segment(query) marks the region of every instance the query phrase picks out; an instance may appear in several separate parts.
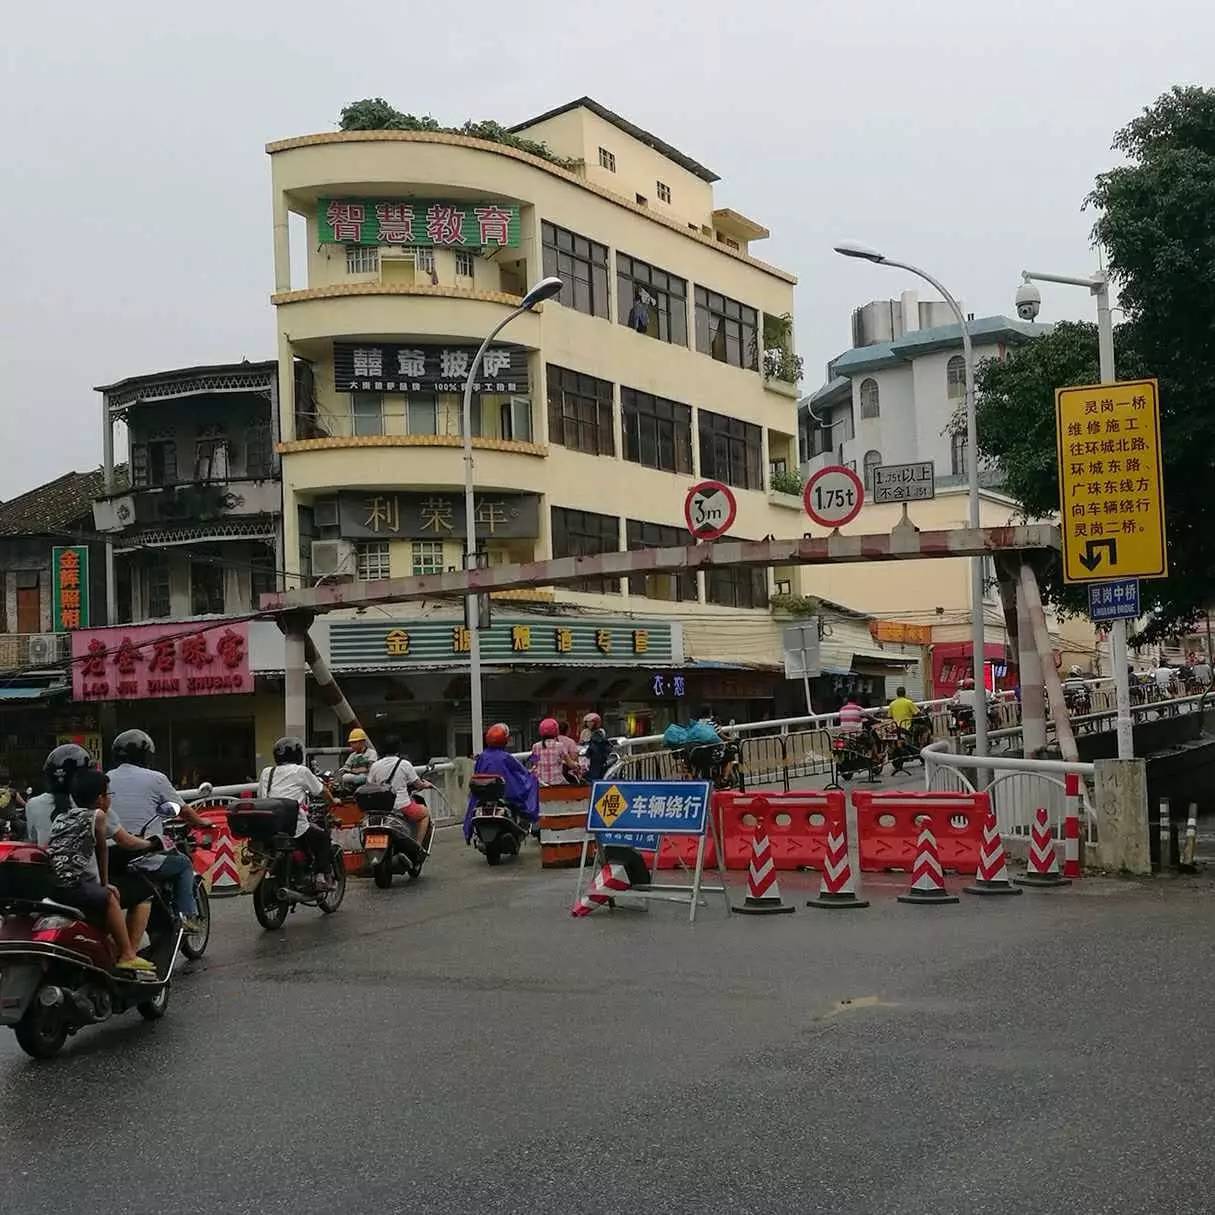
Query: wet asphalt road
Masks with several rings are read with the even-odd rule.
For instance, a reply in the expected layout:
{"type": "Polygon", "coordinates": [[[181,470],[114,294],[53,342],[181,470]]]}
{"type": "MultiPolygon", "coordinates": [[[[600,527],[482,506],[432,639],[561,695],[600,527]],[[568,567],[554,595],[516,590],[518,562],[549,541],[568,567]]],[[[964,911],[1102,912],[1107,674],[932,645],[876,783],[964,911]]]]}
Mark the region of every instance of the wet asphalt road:
{"type": "MultiPolygon", "coordinates": [[[[219,903],[209,955],[176,982],[169,1016],[155,1026],[130,1015],[78,1035],[52,1064],[27,1061],[8,1032],[0,1036],[0,1212],[96,1212],[472,1212],[936,1212],[1208,1212],[1215,1208],[1212,937],[1215,886],[1205,878],[1130,884],[1088,880],[1072,890],[929,909],[896,904],[897,877],[870,884],[870,910],[731,919],[711,905],[691,929],[681,908],[569,918],[572,875],[540,872],[535,851],[514,867],[493,871],[446,832],[423,882],[382,892],[358,881],[335,917],[302,908],[279,935],[262,933],[245,898],[219,903]]],[[[810,876],[785,879],[783,893],[801,903],[814,884],[810,876]]]]}

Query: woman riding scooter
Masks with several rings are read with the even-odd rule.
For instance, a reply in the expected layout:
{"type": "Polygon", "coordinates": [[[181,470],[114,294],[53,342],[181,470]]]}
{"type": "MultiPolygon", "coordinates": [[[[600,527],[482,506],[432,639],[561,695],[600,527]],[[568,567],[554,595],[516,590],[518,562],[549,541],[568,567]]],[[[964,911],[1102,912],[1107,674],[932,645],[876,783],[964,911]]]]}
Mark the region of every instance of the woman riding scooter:
{"type": "MultiPolygon", "coordinates": [[[[509,727],[503,723],[495,723],[486,730],[484,738],[485,748],[476,758],[474,765],[474,775],[480,774],[501,776],[505,783],[503,797],[507,803],[534,824],[539,820],[539,783],[536,777],[507,750],[511,736],[509,727]]],[[[463,828],[466,844],[471,843],[477,803],[470,793],[463,828]]]]}

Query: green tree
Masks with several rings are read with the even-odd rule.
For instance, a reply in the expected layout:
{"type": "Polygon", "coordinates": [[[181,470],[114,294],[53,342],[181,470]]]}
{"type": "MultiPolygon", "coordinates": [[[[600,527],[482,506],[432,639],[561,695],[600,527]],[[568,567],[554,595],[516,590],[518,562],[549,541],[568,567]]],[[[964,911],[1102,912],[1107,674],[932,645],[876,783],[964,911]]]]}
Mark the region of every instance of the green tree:
{"type": "MultiPolygon", "coordinates": [[[[1170,577],[1142,583],[1144,603],[1159,610],[1144,639],[1174,632],[1215,599],[1215,530],[1208,523],[1215,456],[1215,223],[1215,89],[1174,88],[1116,135],[1113,146],[1127,162],[1100,175],[1086,201],[1097,213],[1092,235],[1105,251],[1126,320],[1115,331],[1116,370],[1120,379],[1155,376],[1160,383],[1170,577]]],[[[1099,381],[1095,325],[1059,324],[1049,335],[1016,350],[1004,363],[984,362],[976,378],[981,453],[1004,467],[1005,487],[1029,516],[1038,517],[1058,510],[1053,401],[1055,387],[1099,381]]],[[[1080,609],[1082,599],[1056,579],[1043,588],[1059,605],[1080,609]]]]}

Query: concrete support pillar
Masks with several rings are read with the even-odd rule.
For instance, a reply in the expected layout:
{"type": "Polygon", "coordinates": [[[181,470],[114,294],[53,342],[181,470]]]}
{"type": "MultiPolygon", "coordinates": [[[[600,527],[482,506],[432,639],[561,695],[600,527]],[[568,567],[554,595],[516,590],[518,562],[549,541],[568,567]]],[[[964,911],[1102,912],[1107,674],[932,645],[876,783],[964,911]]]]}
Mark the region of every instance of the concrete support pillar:
{"type": "MultiPolygon", "coordinates": [[[[108,496],[113,494],[115,490],[113,421],[111,417],[108,398],[103,394],[101,403],[103,430],[103,481],[104,493],[108,496]]],[[[112,539],[106,538],[105,546],[106,624],[113,625],[118,622],[117,591],[114,545],[112,539]]]]}
{"type": "Polygon", "coordinates": [[[1018,628],[1018,662],[1021,690],[1021,705],[1023,752],[1026,757],[1032,757],[1046,746],[1046,725],[1044,708],[1042,656],[1038,651],[1025,594],[1018,580],[1016,588],[1016,612],[1018,628]]]}
{"type": "Polygon", "coordinates": [[[290,255],[289,222],[289,213],[286,196],[282,191],[275,191],[273,203],[273,254],[276,292],[288,291],[292,289],[290,255]]]}
{"type": "Polygon", "coordinates": [[[280,331],[278,335],[278,384],[277,399],[279,414],[279,433],[283,442],[289,442],[296,439],[296,403],[293,353],[290,340],[287,334],[280,331]]]}
{"type": "Polygon", "coordinates": [[[357,716],[333,676],[326,663],[313,642],[311,636],[305,633],[305,659],[316,681],[318,693],[322,702],[333,710],[344,732],[360,724],[357,716]]]}
{"type": "Polygon", "coordinates": [[[307,630],[310,619],[309,614],[293,614],[279,620],[285,636],[284,727],[286,735],[297,736],[307,741],[306,656],[308,640],[307,630]]]}
{"type": "Polygon", "coordinates": [[[1139,759],[1125,760],[1107,759],[1095,761],[1095,806],[1098,822],[1097,864],[1101,867],[1137,875],[1151,874],[1146,771],[1146,761],[1139,759]]]}

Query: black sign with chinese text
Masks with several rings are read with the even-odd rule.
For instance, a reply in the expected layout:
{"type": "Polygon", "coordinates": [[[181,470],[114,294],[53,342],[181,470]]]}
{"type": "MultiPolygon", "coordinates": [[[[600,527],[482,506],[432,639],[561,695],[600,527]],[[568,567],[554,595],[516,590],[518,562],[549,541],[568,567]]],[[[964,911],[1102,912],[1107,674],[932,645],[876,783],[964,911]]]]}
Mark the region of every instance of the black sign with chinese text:
{"type": "MultiPolygon", "coordinates": [[[[401,493],[365,491],[339,494],[339,517],[341,536],[353,539],[402,539],[463,540],[465,533],[465,501],[462,493],[445,492],[401,493]]],[[[537,538],[539,534],[539,496],[528,494],[481,494],[476,495],[476,531],[478,543],[495,538],[537,538]]]]}
{"type": "MultiPolygon", "coordinates": [[[[334,342],[334,377],[336,391],[364,391],[406,393],[419,392],[462,393],[476,349],[473,345],[437,345],[334,342]]],[[[527,351],[518,346],[496,345],[485,351],[474,387],[476,392],[524,395],[529,391],[527,351]]]]}

